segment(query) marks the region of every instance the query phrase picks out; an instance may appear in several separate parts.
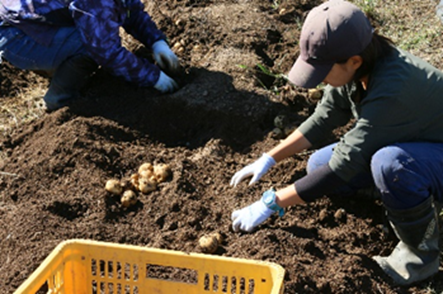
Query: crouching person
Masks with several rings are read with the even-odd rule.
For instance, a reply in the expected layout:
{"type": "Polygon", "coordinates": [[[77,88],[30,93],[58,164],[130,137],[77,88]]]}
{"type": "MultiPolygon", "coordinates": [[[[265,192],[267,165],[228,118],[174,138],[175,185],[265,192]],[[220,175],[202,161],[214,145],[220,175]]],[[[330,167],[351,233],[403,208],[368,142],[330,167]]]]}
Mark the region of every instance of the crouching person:
{"type": "Polygon", "coordinates": [[[152,87],[164,93],[175,91],[179,85],[166,73],[173,73],[179,69],[179,61],[166,42],[166,37],[157,27],[145,10],[140,0],[77,0],[55,1],[33,0],[29,1],[11,0],[2,0],[0,4],[0,50],[2,57],[17,68],[45,73],[52,77],[49,88],[44,98],[47,109],[51,111],[67,105],[77,98],[81,89],[95,70],[100,66],[114,75],[143,87],[152,87]],[[135,55],[122,46],[119,31],[120,26],[151,50],[157,65],[135,55]]]}
{"type": "Polygon", "coordinates": [[[299,179],[292,185],[276,191],[272,190],[264,192],[260,200],[232,213],[233,229],[250,232],[276,212],[282,216],[285,207],[310,202],[325,195],[339,192],[343,194],[355,195],[357,191],[374,187],[386,208],[387,217],[399,240],[398,244],[388,257],[377,256],[373,258],[396,284],[407,285],[429,278],[438,272],[440,261],[438,216],[443,198],[443,73],[424,61],[396,47],[391,40],[376,33],[364,13],[353,4],[340,0],[330,0],[311,10],[303,26],[299,43],[300,55],[289,73],[289,80],[297,86],[313,88],[322,83],[326,84],[323,97],[312,115],[281,143],[261,156],[258,160],[238,171],[230,182],[235,186],[247,177],[252,176],[250,184],[255,183],[275,164],[320,142],[336,128],[347,124],[351,118],[355,120],[354,127],[342,136],[339,142],[322,148],[312,154],[308,162],[307,175],[299,179]]]}

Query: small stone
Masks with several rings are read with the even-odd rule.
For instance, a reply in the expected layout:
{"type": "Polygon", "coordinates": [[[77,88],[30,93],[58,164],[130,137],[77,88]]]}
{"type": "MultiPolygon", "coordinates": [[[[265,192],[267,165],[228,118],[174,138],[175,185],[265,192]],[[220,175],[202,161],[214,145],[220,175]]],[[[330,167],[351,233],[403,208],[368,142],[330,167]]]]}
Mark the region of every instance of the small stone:
{"type": "Polygon", "coordinates": [[[339,209],[335,212],[334,217],[337,221],[342,221],[346,216],[346,211],[342,208],[339,209]]]}

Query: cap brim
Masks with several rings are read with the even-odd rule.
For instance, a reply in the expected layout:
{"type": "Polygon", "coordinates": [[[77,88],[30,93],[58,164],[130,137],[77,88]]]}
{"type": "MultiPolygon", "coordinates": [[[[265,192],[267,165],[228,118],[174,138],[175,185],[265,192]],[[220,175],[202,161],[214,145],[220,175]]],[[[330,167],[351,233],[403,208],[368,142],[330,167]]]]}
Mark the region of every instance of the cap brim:
{"type": "Polygon", "coordinates": [[[299,57],[294,64],[289,73],[288,77],[290,82],[298,86],[305,88],[314,88],[320,84],[326,77],[332,68],[334,64],[319,64],[313,65],[305,61],[300,57],[299,57]]]}

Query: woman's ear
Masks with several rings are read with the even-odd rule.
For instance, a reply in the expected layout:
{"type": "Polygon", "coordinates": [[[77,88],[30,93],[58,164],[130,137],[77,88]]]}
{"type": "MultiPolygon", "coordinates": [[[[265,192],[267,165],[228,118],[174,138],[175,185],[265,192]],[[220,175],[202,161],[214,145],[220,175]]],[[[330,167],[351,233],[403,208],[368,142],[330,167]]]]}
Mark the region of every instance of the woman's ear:
{"type": "Polygon", "coordinates": [[[356,70],[362,65],[363,61],[362,57],[358,55],[354,55],[349,58],[347,62],[348,64],[348,66],[350,66],[355,70],[356,70]]]}

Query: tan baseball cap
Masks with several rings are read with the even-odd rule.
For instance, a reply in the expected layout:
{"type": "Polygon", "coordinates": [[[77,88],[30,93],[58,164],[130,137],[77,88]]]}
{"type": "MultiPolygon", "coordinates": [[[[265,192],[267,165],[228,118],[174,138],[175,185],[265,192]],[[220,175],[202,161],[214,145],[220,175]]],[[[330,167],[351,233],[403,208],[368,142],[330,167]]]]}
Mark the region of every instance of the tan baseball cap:
{"type": "Polygon", "coordinates": [[[306,88],[314,88],[323,81],[336,62],[347,60],[351,56],[357,55],[363,51],[369,44],[372,40],[373,30],[369,20],[361,10],[355,5],[349,2],[342,0],[330,0],[312,9],[309,13],[303,25],[299,42],[300,54],[289,73],[289,80],[295,85],[306,88]]]}

